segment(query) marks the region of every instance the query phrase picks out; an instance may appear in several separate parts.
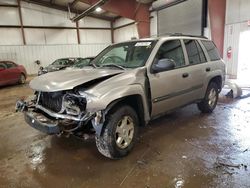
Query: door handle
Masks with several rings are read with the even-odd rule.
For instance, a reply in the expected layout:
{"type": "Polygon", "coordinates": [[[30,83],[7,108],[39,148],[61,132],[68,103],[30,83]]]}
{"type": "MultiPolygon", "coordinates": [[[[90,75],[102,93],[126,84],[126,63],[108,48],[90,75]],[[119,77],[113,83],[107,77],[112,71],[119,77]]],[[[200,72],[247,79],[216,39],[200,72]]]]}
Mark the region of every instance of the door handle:
{"type": "Polygon", "coordinates": [[[182,76],[184,78],[186,78],[190,75],[187,73],[183,73],[182,76]]]}
{"type": "Polygon", "coordinates": [[[206,72],[208,72],[212,69],[209,67],[207,69],[206,67],[206,72]]]}

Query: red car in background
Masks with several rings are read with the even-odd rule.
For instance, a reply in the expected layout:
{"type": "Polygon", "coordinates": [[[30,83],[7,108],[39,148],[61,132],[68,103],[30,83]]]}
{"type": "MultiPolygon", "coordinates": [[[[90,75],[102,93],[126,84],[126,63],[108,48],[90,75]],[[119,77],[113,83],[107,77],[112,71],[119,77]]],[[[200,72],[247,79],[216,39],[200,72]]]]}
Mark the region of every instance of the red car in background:
{"type": "Polygon", "coordinates": [[[0,86],[6,85],[19,83],[20,84],[24,84],[26,80],[27,74],[26,70],[25,69],[22,65],[17,65],[16,63],[9,61],[0,61],[0,86]]]}

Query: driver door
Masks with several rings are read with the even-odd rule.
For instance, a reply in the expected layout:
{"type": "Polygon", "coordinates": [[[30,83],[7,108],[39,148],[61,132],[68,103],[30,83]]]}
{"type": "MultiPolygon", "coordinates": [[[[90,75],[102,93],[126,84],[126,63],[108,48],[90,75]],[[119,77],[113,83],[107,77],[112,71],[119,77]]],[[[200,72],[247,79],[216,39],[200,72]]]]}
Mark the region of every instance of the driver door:
{"type": "Polygon", "coordinates": [[[162,44],[157,53],[153,63],[157,63],[161,59],[170,59],[174,61],[176,66],[171,70],[166,71],[157,73],[151,73],[148,75],[151,89],[152,107],[152,117],[157,116],[168,111],[176,108],[186,104],[189,100],[187,91],[189,90],[190,84],[190,80],[188,72],[186,72],[187,60],[185,57],[183,49],[183,43],[179,40],[168,40],[162,44]]]}

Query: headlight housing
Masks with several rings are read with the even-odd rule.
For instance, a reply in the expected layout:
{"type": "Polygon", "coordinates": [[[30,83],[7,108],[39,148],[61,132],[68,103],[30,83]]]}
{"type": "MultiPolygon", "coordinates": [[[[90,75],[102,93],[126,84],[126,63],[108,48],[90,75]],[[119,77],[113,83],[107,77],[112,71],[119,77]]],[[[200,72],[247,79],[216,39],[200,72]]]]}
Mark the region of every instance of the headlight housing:
{"type": "Polygon", "coordinates": [[[67,114],[68,114],[77,116],[84,112],[85,112],[86,106],[86,99],[83,97],[72,94],[66,94],[63,99],[63,110],[64,108],[67,114]]]}

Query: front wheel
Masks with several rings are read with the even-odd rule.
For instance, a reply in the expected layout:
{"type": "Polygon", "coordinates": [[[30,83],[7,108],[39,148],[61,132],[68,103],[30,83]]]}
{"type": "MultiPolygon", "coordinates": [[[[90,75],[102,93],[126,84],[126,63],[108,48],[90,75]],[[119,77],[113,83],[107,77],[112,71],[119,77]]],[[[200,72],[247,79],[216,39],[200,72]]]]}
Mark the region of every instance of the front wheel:
{"type": "Polygon", "coordinates": [[[100,153],[109,158],[115,159],[123,157],[127,155],[132,149],[136,140],[136,138],[138,130],[138,123],[139,125],[138,117],[135,111],[132,107],[128,106],[121,106],[109,114],[108,115],[105,123],[103,132],[100,136],[96,136],[96,145],[100,153]]]}
{"type": "Polygon", "coordinates": [[[215,108],[217,104],[219,93],[218,85],[216,83],[212,82],[208,85],[208,86],[205,96],[205,97],[202,101],[197,104],[200,111],[204,113],[211,113],[215,108]]]}

